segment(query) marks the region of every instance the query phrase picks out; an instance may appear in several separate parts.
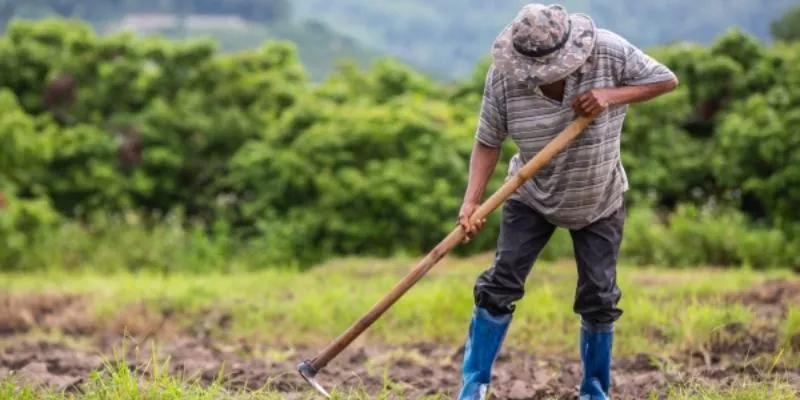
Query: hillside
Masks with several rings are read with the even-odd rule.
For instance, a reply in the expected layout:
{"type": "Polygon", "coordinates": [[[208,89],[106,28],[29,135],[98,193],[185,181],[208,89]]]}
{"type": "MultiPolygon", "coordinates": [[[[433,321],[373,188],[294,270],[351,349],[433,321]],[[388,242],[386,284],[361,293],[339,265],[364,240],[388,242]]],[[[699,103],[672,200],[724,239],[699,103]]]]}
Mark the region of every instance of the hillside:
{"type": "Polygon", "coordinates": [[[171,39],[183,40],[190,39],[208,38],[217,42],[221,51],[226,52],[232,52],[261,47],[268,41],[279,40],[290,42],[297,47],[299,58],[312,80],[318,81],[324,78],[340,60],[345,59],[353,61],[360,67],[368,67],[374,59],[383,55],[379,52],[365,47],[356,41],[331,30],[328,26],[312,21],[291,22],[283,21],[263,26],[257,25],[250,25],[246,30],[230,29],[188,28],[182,31],[175,29],[164,29],[151,33],[163,35],[171,39]]]}
{"type": "MultiPolygon", "coordinates": [[[[295,0],[293,4],[295,17],[319,19],[338,31],[355,38],[369,47],[383,50],[407,62],[436,72],[439,76],[451,78],[471,74],[476,63],[486,52],[495,36],[527,1],[517,0],[494,2],[479,0],[408,0],[400,2],[386,2],[355,0],[295,0]]],[[[563,4],[572,12],[590,13],[600,26],[614,30],[627,37],[635,44],[645,47],[677,41],[692,41],[707,43],[733,25],[764,40],[769,39],[769,22],[797,3],[797,0],[771,0],[764,2],[748,0],[712,0],[704,2],[689,0],[677,0],[669,2],[644,2],[633,0],[610,0],[599,2],[584,0],[562,0],[563,4]]]]}
{"type": "MultiPolygon", "coordinates": [[[[316,81],[323,78],[340,59],[349,59],[364,67],[383,56],[392,56],[439,79],[451,79],[469,76],[480,59],[485,57],[493,39],[527,1],[513,0],[497,3],[472,0],[457,2],[453,0],[407,0],[400,2],[381,2],[361,0],[240,0],[226,3],[203,0],[97,0],[90,4],[75,0],[7,0],[0,12],[0,23],[4,26],[12,18],[38,19],[44,17],[59,16],[88,21],[104,32],[115,31],[122,25],[144,34],[160,33],[178,39],[211,36],[227,51],[259,47],[270,39],[283,39],[295,43],[305,67],[316,81]],[[196,20],[180,30],[174,26],[181,15],[196,20]]],[[[601,3],[584,0],[561,0],[570,11],[590,13],[599,25],[616,31],[643,48],[679,41],[692,41],[707,44],[728,28],[737,27],[762,40],[770,39],[770,23],[795,4],[797,0],[771,0],[760,5],[753,0],[712,0],[708,2],[681,0],[670,2],[638,2],[631,0],[611,0],[601,3]]]]}

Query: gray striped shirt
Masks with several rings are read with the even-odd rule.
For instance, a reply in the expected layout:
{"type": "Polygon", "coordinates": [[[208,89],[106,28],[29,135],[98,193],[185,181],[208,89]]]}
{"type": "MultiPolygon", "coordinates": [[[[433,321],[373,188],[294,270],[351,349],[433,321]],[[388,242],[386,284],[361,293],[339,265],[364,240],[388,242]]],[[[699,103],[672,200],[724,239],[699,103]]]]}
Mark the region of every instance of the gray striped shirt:
{"type": "MultiPolygon", "coordinates": [[[[584,71],[578,71],[567,77],[563,101],[560,103],[543,95],[538,88],[531,88],[504,78],[495,68],[490,66],[486,79],[478,127],[475,136],[478,141],[492,147],[499,147],[509,134],[519,150],[512,158],[508,170],[509,177],[514,174],[568,125],[576,117],[571,105],[574,98],[592,89],[654,83],[669,80],[675,77],[672,71],[618,35],[608,30],[599,29],[596,46],[589,60],[591,67],[584,71]]],[[[623,194],[628,188],[628,180],[620,158],[620,136],[627,105],[608,107],[576,139],[524,184],[512,197],[529,205],[554,225],[569,229],[579,229],[609,215],[622,205],[623,194]]]]}

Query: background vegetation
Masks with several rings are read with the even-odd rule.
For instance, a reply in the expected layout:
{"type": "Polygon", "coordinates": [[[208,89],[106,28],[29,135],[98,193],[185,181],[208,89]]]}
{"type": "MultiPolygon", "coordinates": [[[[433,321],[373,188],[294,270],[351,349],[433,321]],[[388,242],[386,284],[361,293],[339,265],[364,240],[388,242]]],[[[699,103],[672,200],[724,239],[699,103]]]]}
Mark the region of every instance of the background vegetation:
{"type": "MultiPolygon", "coordinates": [[[[88,24],[60,19],[35,22],[14,21],[0,40],[0,178],[3,212],[0,216],[0,264],[7,269],[33,269],[51,266],[79,267],[87,263],[111,268],[213,268],[208,265],[247,256],[250,265],[311,264],[333,255],[424,254],[453,227],[466,182],[469,153],[487,62],[483,60],[468,78],[444,85],[397,61],[382,58],[366,73],[347,63],[318,85],[310,80],[292,44],[271,41],[252,51],[221,53],[215,43],[200,41],[180,43],[129,34],[97,35],[88,24]],[[177,247],[207,263],[170,263],[177,247]],[[102,250],[111,243],[129,250],[121,253],[102,250]]],[[[785,266],[800,262],[800,191],[800,138],[793,129],[800,121],[800,46],[791,40],[768,44],[734,29],[707,46],[678,44],[649,50],[676,71],[683,82],[679,90],[653,102],[635,106],[625,123],[622,158],[631,179],[630,220],[623,256],[636,263],[785,266]]],[[[497,212],[479,239],[457,250],[461,255],[493,248],[497,212]]],[[[548,257],[569,255],[571,248],[567,234],[561,231],[548,247],[548,257]]],[[[489,190],[498,188],[515,147],[509,141],[489,190]]]]}

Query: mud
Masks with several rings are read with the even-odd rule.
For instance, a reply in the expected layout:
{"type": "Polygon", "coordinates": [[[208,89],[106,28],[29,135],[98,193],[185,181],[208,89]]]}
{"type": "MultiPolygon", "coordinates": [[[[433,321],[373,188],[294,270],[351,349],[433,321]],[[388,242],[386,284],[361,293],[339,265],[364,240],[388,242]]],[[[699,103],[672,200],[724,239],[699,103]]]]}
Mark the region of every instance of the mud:
{"type": "MultiPolygon", "coordinates": [[[[72,296],[60,298],[54,295],[21,297],[5,295],[0,314],[0,336],[11,341],[0,352],[0,379],[8,377],[27,385],[79,394],[89,384],[90,371],[107,371],[114,356],[124,355],[125,367],[146,379],[153,372],[153,361],[168,361],[168,374],[206,385],[218,380],[231,391],[271,389],[282,393],[285,399],[307,398],[309,388],[294,369],[303,357],[313,356],[319,348],[292,348],[242,342],[223,343],[210,340],[209,329],[228,327],[231,316],[225,313],[209,313],[201,323],[181,329],[169,321],[169,312],[148,316],[143,309],[133,307],[130,312],[102,320],[78,316],[88,300],[72,296]],[[89,347],[79,347],[57,342],[25,340],[25,332],[43,327],[55,327],[89,338],[89,347]]],[[[750,327],[731,325],[719,330],[703,351],[690,351],[664,360],[647,354],[615,358],[613,392],[615,399],[646,399],[652,393],[664,395],[669,389],[687,384],[723,388],[739,385],[745,380],[770,381],[780,377],[800,391],[800,368],[770,365],[781,344],[781,331],[773,324],[800,295],[800,282],[775,281],[749,291],[729,296],[727,300],[741,302],[757,310],[761,323],[750,327]]],[[[340,355],[317,376],[323,385],[346,394],[352,390],[364,390],[375,395],[385,387],[384,374],[388,376],[397,395],[393,398],[413,399],[438,394],[453,398],[458,387],[463,348],[439,344],[419,343],[397,347],[378,344],[353,345],[340,355]]],[[[576,399],[581,372],[580,361],[571,355],[544,358],[527,352],[504,349],[496,362],[492,389],[495,399],[576,399]]]]}
{"type": "Polygon", "coordinates": [[[69,294],[53,294],[49,293],[35,294],[22,294],[0,293],[0,335],[6,335],[26,333],[36,328],[44,330],[58,329],[67,334],[88,334],[94,331],[95,323],[85,311],[88,301],[85,297],[69,294]]]}
{"type": "Polygon", "coordinates": [[[800,283],[796,280],[784,280],[780,279],[769,281],[750,290],[726,296],[726,301],[741,303],[752,308],[756,312],[758,317],[766,319],[779,318],[785,317],[788,311],[790,305],[800,305],[800,283]]]}

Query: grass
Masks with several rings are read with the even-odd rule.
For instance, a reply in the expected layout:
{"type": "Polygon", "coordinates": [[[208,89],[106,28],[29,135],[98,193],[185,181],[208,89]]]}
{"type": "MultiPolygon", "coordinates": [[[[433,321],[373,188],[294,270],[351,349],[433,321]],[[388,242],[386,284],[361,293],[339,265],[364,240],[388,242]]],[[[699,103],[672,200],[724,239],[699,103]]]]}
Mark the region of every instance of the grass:
{"type": "MultiPolygon", "coordinates": [[[[141,300],[154,309],[168,308],[191,324],[196,316],[213,309],[231,312],[233,327],[219,335],[246,337],[291,345],[328,341],[342,332],[391,289],[414,264],[414,259],[396,259],[389,261],[345,259],[323,265],[305,274],[288,268],[236,274],[211,273],[204,275],[158,275],[151,273],[119,273],[104,275],[88,272],[63,274],[52,270],[41,275],[3,274],[0,286],[15,292],[46,291],[68,291],[93,296],[93,312],[100,317],[118,314],[126,306],[141,300]]],[[[618,275],[623,294],[620,306],[625,312],[618,324],[618,354],[652,353],[667,354],[681,348],[701,346],[718,327],[734,323],[748,324],[753,317],[751,311],[739,304],[712,301],[724,293],[743,289],[764,280],[787,275],[785,271],[718,270],[712,269],[671,270],[621,266],[618,275]],[[657,332],[664,341],[658,342],[641,332],[657,332]]],[[[462,260],[446,259],[413,287],[362,336],[368,339],[396,344],[422,340],[453,343],[463,339],[472,304],[472,285],[476,276],[492,260],[490,255],[462,260]]],[[[537,263],[527,283],[527,293],[520,302],[508,339],[511,345],[529,350],[560,353],[573,351],[579,318],[571,311],[577,273],[570,262],[537,263]]]]}
{"type": "MultiPolygon", "coordinates": [[[[160,275],[151,272],[102,274],[90,271],[63,273],[53,269],[39,274],[0,274],[0,289],[16,293],[49,292],[81,293],[92,297],[90,313],[99,318],[112,317],[141,301],[154,310],[170,308],[182,324],[192,325],[215,309],[231,313],[231,327],[214,333],[220,341],[242,338],[279,345],[325,345],[361,316],[412,268],[416,260],[396,258],[391,260],[345,259],[330,262],[306,272],[290,269],[277,269],[252,272],[160,275]]],[[[715,332],[730,324],[753,325],[755,316],[751,310],[738,303],[723,302],[723,294],[743,290],[770,279],[785,277],[791,272],[782,270],[756,271],[745,268],[726,270],[710,268],[681,269],[645,268],[622,265],[617,273],[623,296],[620,306],[625,312],[617,326],[614,352],[619,357],[643,352],[664,357],[683,350],[703,350],[715,332]]],[[[463,341],[472,304],[472,285],[477,274],[491,262],[491,254],[465,259],[446,258],[361,336],[369,341],[394,344],[432,342],[456,345],[463,341]]],[[[571,312],[576,273],[571,261],[537,263],[532,272],[507,339],[509,345],[541,354],[576,356],[578,317],[571,312]]],[[[245,393],[231,392],[220,384],[203,387],[171,377],[154,360],[151,365],[153,375],[141,386],[122,361],[113,358],[108,361],[109,373],[92,375],[82,399],[152,398],[157,399],[275,399],[283,397],[267,389],[245,393]]],[[[780,382],[744,382],[720,392],[699,385],[674,388],[666,399],[763,399],[785,399],[796,398],[798,392],[780,382]]],[[[0,399],[66,399],[66,394],[43,393],[6,382],[0,385],[0,399]]],[[[785,347],[790,349],[800,327],[800,311],[796,306],[778,328],[785,347]]],[[[337,397],[350,399],[389,398],[392,386],[387,380],[385,392],[371,395],[359,387],[337,397]]],[[[777,356],[788,365],[800,365],[798,356],[788,351],[777,356]]]]}
{"type": "MultiPolygon", "coordinates": [[[[218,383],[203,387],[196,384],[187,384],[177,380],[160,370],[156,370],[146,386],[142,387],[137,379],[122,363],[113,365],[108,375],[95,374],[90,377],[86,391],[81,395],[82,399],[90,400],[111,399],[138,399],[169,400],[173,399],[212,400],[227,399],[280,400],[284,398],[281,394],[264,390],[245,392],[229,391],[218,383]]],[[[655,400],[791,400],[797,399],[798,391],[788,386],[782,381],[764,383],[742,382],[735,388],[718,391],[713,391],[699,385],[691,385],[687,388],[670,391],[664,399],[654,395],[649,398],[655,400]]],[[[63,394],[18,387],[7,381],[0,384],[0,398],[22,400],[66,400],[75,398],[63,394]]],[[[387,383],[387,388],[378,393],[368,393],[362,389],[354,389],[344,393],[332,392],[332,399],[366,400],[371,399],[389,399],[392,392],[387,383]]],[[[441,395],[429,395],[419,400],[446,400],[441,395]]],[[[317,398],[310,393],[303,397],[297,398],[313,400],[317,398]]]]}
{"type": "MultiPolygon", "coordinates": [[[[737,388],[722,390],[711,390],[699,385],[692,385],[688,388],[684,389],[677,389],[670,392],[667,397],[668,400],[761,400],[765,399],[776,400],[792,400],[797,398],[798,394],[798,390],[792,388],[783,382],[758,383],[746,382],[742,382],[737,388]]],[[[653,400],[658,399],[654,395],[653,400]]]]}
{"type": "Polygon", "coordinates": [[[791,367],[800,368],[800,340],[800,305],[794,305],[788,310],[788,314],[786,318],[783,322],[780,328],[781,347],[787,350],[788,354],[781,354],[782,358],[789,361],[785,363],[791,367]]]}
{"type": "MultiPolygon", "coordinates": [[[[114,399],[138,399],[142,398],[164,400],[178,399],[207,400],[232,399],[275,400],[284,399],[282,394],[271,391],[267,388],[245,392],[228,390],[218,382],[203,386],[196,383],[183,382],[167,374],[163,365],[153,364],[152,375],[144,384],[127,368],[124,362],[109,363],[107,373],[93,373],[89,378],[85,389],[80,398],[85,400],[114,399]]],[[[654,394],[648,398],[655,400],[758,400],[766,399],[777,400],[795,400],[800,392],[780,380],[772,382],[756,382],[744,381],[732,388],[720,390],[712,390],[698,384],[690,384],[683,388],[670,390],[664,398],[654,394]]],[[[61,393],[18,386],[10,381],[0,381],[0,398],[5,399],[30,400],[36,399],[47,400],[72,400],[74,396],[61,393]]],[[[378,393],[370,393],[361,387],[341,392],[331,391],[332,399],[366,400],[371,399],[389,399],[392,394],[391,383],[387,377],[384,389],[378,393]]],[[[445,400],[441,395],[429,395],[419,400],[445,400]]],[[[304,396],[295,398],[312,400],[316,397],[310,392],[304,396]]]]}

